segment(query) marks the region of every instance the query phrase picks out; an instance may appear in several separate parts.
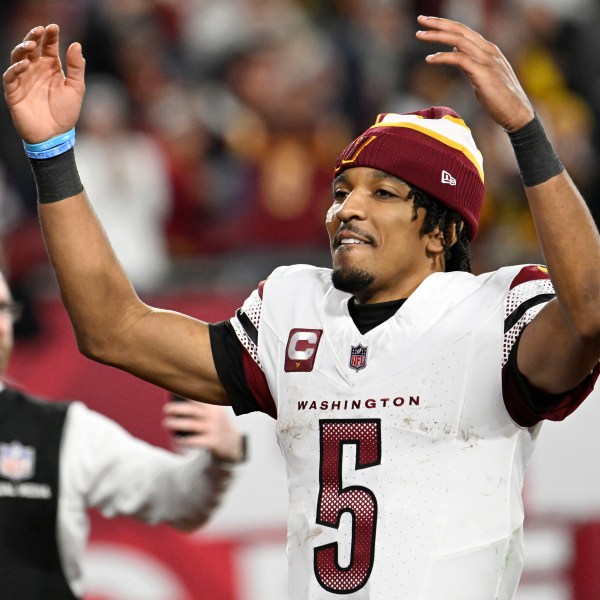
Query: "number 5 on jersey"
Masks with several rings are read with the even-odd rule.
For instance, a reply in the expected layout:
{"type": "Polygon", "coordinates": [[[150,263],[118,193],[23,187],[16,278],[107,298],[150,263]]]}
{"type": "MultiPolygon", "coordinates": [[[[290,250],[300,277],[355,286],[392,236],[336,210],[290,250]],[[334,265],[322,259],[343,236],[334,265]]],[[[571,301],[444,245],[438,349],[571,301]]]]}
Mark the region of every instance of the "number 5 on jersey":
{"type": "Polygon", "coordinates": [[[343,512],[349,512],[352,517],[352,538],[349,564],[345,567],[339,566],[337,542],[314,548],[314,571],[319,584],[325,589],[333,593],[349,594],[362,588],[368,580],[373,567],[377,517],[377,499],[372,491],[362,486],[342,487],[342,468],[343,446],[356,445],[355,471],[375,466],[381,463],[381,419],[376,419],[352,420],[320,420],[320,484],[317,508],[317,524],[338,529],[343,512]]]}

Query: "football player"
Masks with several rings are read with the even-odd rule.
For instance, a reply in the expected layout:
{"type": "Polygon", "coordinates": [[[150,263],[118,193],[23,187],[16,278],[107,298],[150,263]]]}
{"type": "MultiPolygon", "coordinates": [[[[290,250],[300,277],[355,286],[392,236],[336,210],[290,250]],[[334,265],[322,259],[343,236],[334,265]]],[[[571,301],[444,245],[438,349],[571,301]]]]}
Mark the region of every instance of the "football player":
{"type": "Polygon", "coordinates": [[[212,324],[145,305],[135,294],[106,241],[77,174],[73,150],[75,126],[84,92],[84,59],[78,42],[68,48],[66,77],[60,68],[57,25],[34,28],[12,53],[12,64],[4,76],[5,94],[17,131],[24,140],[36,180],[42,230],[81,349],[87,356],[114,365],[172,391],[201,401],[232,404],[237,413],[259,410],[277,419],[277,436],[288,466],[290,502],[288,529],[290,599],[454,599],[513,598],[522,568],[523,474],[543,419],[563,419],[587,396],[597,376],[600,351],[600,242],[597,230],[581,196],[564,169],[508,61],[495,45],[461,23],[433,17],[419,17],[418,39],[448,48],[426,57],[429,64],[454,66],[466,74],[482,106],[511,139],[547,266],[520,264],[475,277],[469,271],[469,243],[475,237],[484,195],[483,160],[466,124],[453,110],[437,106],[410,114],[385,114],[339,155],[333,179],[333,204],[325,219],[332,252],[332,270],[300,265],[275,269],[228,322],[212,324]]]}

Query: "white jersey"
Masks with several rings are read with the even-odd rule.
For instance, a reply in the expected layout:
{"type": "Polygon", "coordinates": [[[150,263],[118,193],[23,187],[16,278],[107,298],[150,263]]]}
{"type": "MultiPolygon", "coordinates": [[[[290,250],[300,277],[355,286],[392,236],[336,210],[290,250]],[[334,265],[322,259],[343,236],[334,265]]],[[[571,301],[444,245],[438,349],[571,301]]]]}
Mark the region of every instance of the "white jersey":
{"type": "Polygon", "coordinates": [[[503,401],[502,368],[520,331],[554,294],[544,267],[511,267],[477,277],[467,273],[439,273],[429,276],[392,317],[362,336],[348,313],[349,295],[332,288],[330,270],[301,266],[279,268],[248,299],[231,322],[238,337],[266,381],[276,417],[278,441],[287,463],[290,503],[288,528],[289,592],[292,600],[339,598],[357,599],[456,600],[510,599],[514,595],[523,566],[522,529],[524,514],[521,494],[524,472],[540,426],[521,427],[511,419],[503,401]]]}

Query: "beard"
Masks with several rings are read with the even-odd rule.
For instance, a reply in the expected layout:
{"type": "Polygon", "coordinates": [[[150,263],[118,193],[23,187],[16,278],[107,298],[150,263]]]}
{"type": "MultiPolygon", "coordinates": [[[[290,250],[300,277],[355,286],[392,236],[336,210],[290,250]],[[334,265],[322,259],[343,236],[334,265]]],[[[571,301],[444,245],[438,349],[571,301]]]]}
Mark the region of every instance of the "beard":
{"type": "Polygon", "coordinates": [[[341,291],[349,293],[355,296],[368,289],[374,280],[374,276],[370,273],[361,269],[347,268],[345,269],[339,268],[332,271],[332,282],[335,288],[341,291]]]}

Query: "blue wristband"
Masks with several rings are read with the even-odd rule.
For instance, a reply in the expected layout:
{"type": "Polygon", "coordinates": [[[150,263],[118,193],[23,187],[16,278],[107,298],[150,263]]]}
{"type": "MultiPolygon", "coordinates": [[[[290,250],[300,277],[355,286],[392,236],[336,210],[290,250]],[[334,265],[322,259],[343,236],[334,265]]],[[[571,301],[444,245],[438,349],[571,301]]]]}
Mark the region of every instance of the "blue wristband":
{"type": "Polygon", "coordinates": [[[75,128],[73,128],[69,131],[59,135],[46,141],[34,144],[30,144],[24,141],[23,144],[26,155],[37,160],[51,158],[67,151],[75,145],[75,128]]]}
{"type": "Polygon", "coordinates": [[[25,151],[28,157],[38,160],[46,159],[54,157],[62,154],[72,148],[75,144],[75,137],[72,138],[61,144],[50,149],[36,152],[32,151],[26,149],[25,151]]]}

